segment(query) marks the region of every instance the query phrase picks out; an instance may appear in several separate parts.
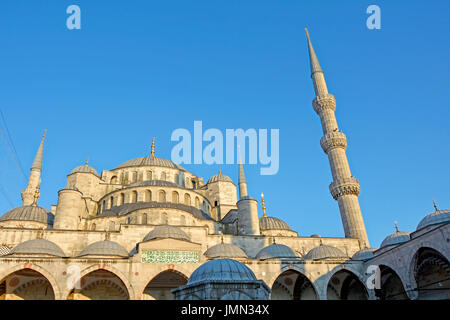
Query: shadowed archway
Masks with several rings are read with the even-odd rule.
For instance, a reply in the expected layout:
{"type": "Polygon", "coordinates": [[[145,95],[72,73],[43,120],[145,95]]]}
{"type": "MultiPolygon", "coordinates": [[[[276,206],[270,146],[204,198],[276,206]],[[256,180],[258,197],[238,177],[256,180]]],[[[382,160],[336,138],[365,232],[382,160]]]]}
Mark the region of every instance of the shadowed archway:
{"type": "Polygon", "coordinates": [[[328,283],[327,290],[327,300],[368,300],[369,295],[364,285],[355,274],[347,270],[340,270],[333,275],[330,279],[328,283]]]}
{"type": "Polygon", "coordinates": [[[185,275],[177,271],[173,270],[167,270],[162,272],[157,275],[149,282],[144,290],[143,295],[143,300],[173,300],[174,298],[173,293],[172,295],[171,290],[177,288],[186,284],[188,279],[185,275]]]}
{"type": "Polygon", "coordinates": [[[271,300],[317,300],[317,294],[310,280],[306,276],[299,272],[294,270],[287,270],[279,275],[274,282],[272,286],[271,300]]]}
{"type": "Polygon", "coordinates": [[[406,293],[405,289],[401,280],[397,273],[393,269],[389,267],[384,265],[380,265],[381,283],[381,289],[375,289],[375,293],[376,297],[380,300],[407,300],[409,299],[406,293]]]}
{"type": "Polygon", "coordinates": [[[55,294],[52,285],[46,277],[37,271],[25,268],[14,272],[0,280],[0,300],[55,300],[55,294]]]}

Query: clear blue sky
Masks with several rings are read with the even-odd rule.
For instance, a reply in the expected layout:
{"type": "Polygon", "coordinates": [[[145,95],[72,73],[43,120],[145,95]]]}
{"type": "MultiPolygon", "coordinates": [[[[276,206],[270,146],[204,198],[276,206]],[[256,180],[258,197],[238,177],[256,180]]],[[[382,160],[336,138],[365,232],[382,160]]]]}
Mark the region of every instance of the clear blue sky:
{"type": "MultiPolygon", "coordinates": [[[[328,160],[318,144],[322,134],[319,119],[311,105],[314,93],[310,77],[304,27],[308,27],[331,92],[336,96],[338,104],[336,114],[341,129],[347,134],[349,145],[347,152],[352,172],[361,182],[360,202],[371,246],[377,247],[385,236],[394,231],[393,221],[397,220],[401,230],[413,231],[422,217],[433,211],[432,198],[442,208],[450,208],[449,191],[450,126],[449,53],[450,46],[449,1],[215,1],[61,1],[10,1],[0,4],[0,104],[24,171],[28,173],[44,128],[48,129],[40,205],[48,208],[57,202],[57,191],[65,186],[66,175],[88,157],[96,170],[111,169],[131,158],[148,155],[152,136],[157,136],[157,156],[168,158],[175,143],[170,141],[172,130],[179,128],[192,129],[194,120],[202,120],[205,128],[280,128],[280,172],[273,176],[259,176],[259,165],[246,166],[249,191],[254,198],[264,191],[269,214],[284,219],[301,235],[344,236],[338,208],[328,191],[331,176],[328,160]],[[72,32],[66,28],[66,8],[72,4],[80,5],[82,12],[82,30],[72,32]],[[366,9],[371,3],[381,6],[381,30],[366,29],[366,9]]],[[[0,135],[0,186],[14,206],[20,206],[20,192],[27,183],[0,135]]],[[[218,166],[190,166],[186,168],[206,179],[218,171],[218,166]]],[[[222,171],[237,181],[237,167],[222,165],[222,171]]],[[[11,204],[0,193],[0,214],[12,208],[11,204]]]]}

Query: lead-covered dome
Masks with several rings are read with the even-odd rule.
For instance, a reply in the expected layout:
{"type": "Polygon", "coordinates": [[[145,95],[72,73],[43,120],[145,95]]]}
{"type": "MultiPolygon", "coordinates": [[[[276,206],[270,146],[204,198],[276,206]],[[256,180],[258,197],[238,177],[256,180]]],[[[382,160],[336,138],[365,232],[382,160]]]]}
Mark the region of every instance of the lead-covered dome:
{"type": "Polygon", "coordinates": [[[56,244],[48,240],[42,239],[36,239],[30,240],[21,243],[11,250],[10,254],[12,255],[16,254],[17,255],[48,255],[56,257],[65,257],[65,255],[61,248],[56,244]]]}
{"type": "Polygon", "coordinates": [[[344,253],[339,249],[335,247],[327,245],[321,245],[319,246],[314,248],[309,251],[304,257],[305,259],[314,260],[328,259],[339,258],[347,258],[347,255],[344,253]]]}
{"type": "Polygon", "coordinates": [[[268,216],[264,216],[259,219],[260,230],[264,231],[269,230],[285,230],[292,231],[290,227],[287,223],[282,220],[278,218],[268,216]]]}
{"type": "Polygon", "coordinates": [[[364,261],[369,259],[373,257],[374,255],[374,251],[376,251],[376,249],[374,248],[365,248],[358,251],[353,255],[351,259],[353,260],[360,261],[364,261]]]}
{"type": "Polygon", "coordinates": [[[279,244],[272,244],[260,250],[256,256],[256,259],[260,260],[273,259],[278,259],[287,258],[291,259],[294,258],[298,258],[298,257],[291,248],[285,245],[279,244]]]}
{"type": "Polygon", "coordinates": [[[380,248],[386,247],[389,246],[398,245],[402,243],[406,242],[410,240],[410,232],[396,231],[395,233],[391,234],[384,239],[380,246],[380,248]]]}
{"type": "Polygon", "coordinates": [[[54,218],[53,214],[52,214],[42,207],[36,206],[30,205],[32,206],[21,206],[13,209],[7,212],[2,216],[0,218],[0,222],[7,221],[32,221],[39,222],[44,224],[53,225],[54,218]]]}
{"type": "Polygon", "coordinates": [[[246,254],[242,249],[237,246],[233,244],[230,244],[222,243],[213,246],[207,250],[204,254],[206,257],[211,258],[247,258],[246,254]]]}
{"type": "Polygon", "coordinates": [[[97,171],[93,168],[89,166],[88,159],[85,164],[86,165],[79,166],[72,170],[71,174],[78,173],[89,173],[93,174],[98,177],[99,177],[99,175],[97,171]]]}
{"type": "Polygon", "coordinates": [[[207,262],[202,265],[194,271],[189,279],[187,284],[191,284],[196,283],[203,281],[255,281],[256,277],[250,268],[238,261],[230,259],[215,259],[207,262]]]}
{"type": "Polygon", "coordinates": [[[111,256],[128,257],[128,252],[119,244],[115,242],[106,240],[102,241],[95,242],[91,244],[84,248],[78,256],[80,257],[85,256],[111,256]]]}
{"type": "Polygon", "coordinates": [[[450,221],[450,210],[436,210],[436,211],[429,214],[422,219],[419,223],[416,230],[419,230],[428,226],[440,224],[445,223],[450,221]]]}
{"type": "Polygon", "coordinates": [[[184,171],[185,169],[179,165],[175,163],[170,160],[156,157],[150,157],[152,156],[148,157],[142,157],[129,160],[122,164],[117,167],[116,169],[118,169],[130,167],[153,166],[163,167],[170,168],[179,169],[184,171]]]}
{"type": "Polygon", "coordinates": [[[144,242],[153,240],[158,239],[166,239],[168,238],[175,239],[179,240],[190,241],[190,238],[184,231],[177,227],[168,225],[163,225],[165,226],[159,226],[157,227],[147,234],[143,240],[144,242]]]}
{"type": "Polygon", "coordinates": [[[233,183],[232,179],[228,176],[221,173],[220,173],[213,176],[208,180],[208,185],[209,183],[220,182],[229,182],[233,183]]]}

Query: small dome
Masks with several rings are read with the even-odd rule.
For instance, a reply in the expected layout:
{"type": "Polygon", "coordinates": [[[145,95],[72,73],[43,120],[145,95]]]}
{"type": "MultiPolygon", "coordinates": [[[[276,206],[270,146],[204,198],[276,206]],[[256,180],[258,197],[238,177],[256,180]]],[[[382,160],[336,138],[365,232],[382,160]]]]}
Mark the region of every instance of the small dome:
{"type": "Polygon", "coordinates": [[[374,255],[375,248],[366,248],[361,250],[360,250],[353,255],[351,259],[354,260],[360,261],[364,261],[369,259],[373,257],[374,255]]]}
{"type": "Polygon", "coordinates": [[[90,255],[95,256],[113,256],[128,257],[128,252],[119,244],[115,242],[106,240],[104,241],[99,241],[91,244],[84,248],[78,256],[79,257],[90,255]]]}
{"type": "Polygon", "coordinates": [[[242,249],[237,246],[233,244],[230,244],[222,243],[213,246],[207,250],[204,254],[206,257],[211,258],[247,258],[246,254],[242,249]]]}
{"type": "Polygon", "coordinates": [[[39,222],[44,224],[53,225],[54,215],[49,212],[45,209],[41,207],[37,206],[22,206],[13,209],[7,212],[0,218],[0,222],[7,221],[15,220],[20,221],[34,221],[39,222]]]}
{"type": "Polygon", "coordinates": [[[429,214],[422,219],[418,225],[416,230],[419,230],[428,226],[433,225],[444,223],[450,221],[450,210],[436,210],[436,211],[429,214]]]}
{"type": "Polygon", "coordinates": [[[287,223],[280,219],[274,217],[264,216],[259,219],[260,228],[262,231],[269,230],[287,230],[292,231],[290,227],[287,223]]]}
{"type": "Polygon", "coordinates": [[[261,260],[271,259],[290,258],[290,259],[294,258],[298,258],[298,257],[294,252],[292,249],[285,245],[279,244],[272,244],[260,250],[256,256],[256,259],[261,260]]]}
{"type": "Polygon", "coordinates": [[[309,237],[315,238],[319,238],[322,237],[318,234],[313,234],[309,237]]]}
{"type": "Polygon", "coordinates": [[[330,258],[346,258],[347,256],[339,249],[335,247],[326,245],[321,245],[319,246],[314,248],[309,251],[304,257],[305,259],[314,260],[318,260],[330,258]]]}
{"type": "Polygon", "coordinates": [[[99,176],[99,175],[95,169],[89,166],[88,161],[86,161],[86,164],[82,166],[76,167],[76,168],[72,170],[71,174],[78,173],[90,173],[96,175],[98,178],[99,176]]]}
{"type": "Polygon", "coordinates": [[[143,241],[144,242],[157,239],[164,239],[168,238],[181,240],[190,241],[190,237],[182,230],[180,228],[173,226],[166,225],[162,226],[159,226],[154,229],[149,233],[146,236],[143,241]]]}
{"type": "Polygon", "coordinates": [[[163,167],[170,168],[179,169],[185,171],[185,169],[179,165],[169,160],[161,158],[153,157],[139,157],[141,158],[132,159],[128,161],[127,161],[116,168],[117,169],[129,167],[153,166],[163,167]]]}
{"type": "Polygon", "coordinates": [[[214,259],[216,260],[211,260],[205,263],[196,269],[192,274],[188,281],[188,285],[189,284],[205,281],[254,281],[257,279],[251,269],[242,263],[235,260],[229,259],[214,259]]]}
{"type": "Polygon", "coordinates": [[[212,176],[208,181],[208,185],[209,183],[220,182],[218,181],[225,182],[229,182],[233,183],[232,179],[228,176],[220,173],[219,174],[212,176]]]}
{"type": "Polygon", "coordinates": [[[410,240],[410,233],[408,232],[396,231],[396,232],[386,237],[381,244],[380,247],[381,248],[389,246],[396,245],[406,242],[410,240]]]}
{"type": "Polygon", "coordinates": [[[29,240],[21,243],[11,250],[10,254],[25,255],[34,254],[38,254],[49,255],[59,257],[65,257],[65,255],[61,248],[53,242],[43,239],[35,239],[33,240],[29,240]]]}

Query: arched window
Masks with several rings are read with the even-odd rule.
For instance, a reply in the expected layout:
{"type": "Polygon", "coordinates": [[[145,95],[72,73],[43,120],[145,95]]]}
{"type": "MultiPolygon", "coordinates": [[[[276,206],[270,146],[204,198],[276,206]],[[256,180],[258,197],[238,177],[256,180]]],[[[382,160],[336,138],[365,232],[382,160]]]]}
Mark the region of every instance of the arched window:
{"type": "Polygon", "coordinates": [[[130,177],[130,173],[128,172],[124,172],[123,175],[123,184],[129,184],[130,179],[129,175],[130,177]]]}
{"type": "Polygon", "coordinates": [[[138,174],[138,182],[142,182],[143,180],[144,173],[141,171],[139,171],[138,174]]]}
{"type": "Polygon", "coordinates": [[[120,195],[120,201],[119,205],[123,205],[125,202],[125,195],[126,194],[122,193],[120,195]]]}
{"type": "Polygon", "coordinates": [[[109,208],[112,208],[114,205],[114,197],[111,196],[110,199],[109,204],[109,208]]]}
{"type": "Polygon", "coordinates": [[[168,217],[167,213],[163,212],[165,213],[162,213],[161,220],[162,218],[162,224],[168,224],[168,217]]]}
{"type": "Polygon", "coordinates": [[[117,184],[117,176],[113,176],[111,179],[110,183],[113,184],[117,184]]]}
{"type": "Polygon", "coordinates": [[[96,225],[94,222],[91,226],[91,230],[93,231],[96,230],[96,225]]]}
{"type": "Polygon", "coordinates": [[[132,183],[137,182],[137,172],[136,171],[132,173],[132,183]]]}
{"type": "Polygon", "coordinates": [[[152,180],[152,171],[147,171],[147,180],[152,180]]]}
{"type": "Polygon", "coordinates": [[[164,180],[164,182],[167,178],[166,172],[162,172],[161,175],[161,180],[164,180]]]}
{"type": "Polygon", "coordinates": [[[160,190],[159,193],[159,197],[158,201],[161,202],[166,202],[166,194],[164,190],[160,190]]]}
{"type": "Polygon", "coordinates": [[[105,210],[106,205],[106,201],[104,200],[103,199],[102,206],[103,210],[105,210]]]}
{"type": "Polygon", "coordinates": [[[174,191],[173,190],[172,197],[172,202],[177,204],[178,202],[179,204],[179,196],[178,192],[174,191]]]}
{"type": "Polygon", "coordinates": [[[146,190],[145,193],[145,202],[151,202],[152,200],[152,194],[150,190],[146,190]]]}
{"type": "Polygon", "coordinates": [[[184,199],[185,205],[186,205],[190,206],[191,204],[191,198],[189,194],[187,193],[186,193],[184,198],[186,199],[184,199]]]}
{"type": "Polygon", "coordinates": [[[186,219],[184,215],[181,215],[180,220],[180,225],[186,225],[186,219]]]}
{"type": "Polygon", "coordinates": [[[133,191],[131,194],[131,201],[129,202],[134,203],[138,202],[137,201],[137,197],[138,197],[137,191],[133,191]]]}
{"type": "Polygon", "coordinates": [[[145,212],[142,216],[141,223],[145,225],[146,223],[147,225],[147,222],[148,218],[146,213],[145,212]]]}
{"type": "Polygon", "coordinates": [[[200,209],[200,201],[198,197],[196,197],[195,200],[195,207],[198,209],[200,209]]]}

